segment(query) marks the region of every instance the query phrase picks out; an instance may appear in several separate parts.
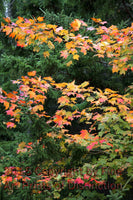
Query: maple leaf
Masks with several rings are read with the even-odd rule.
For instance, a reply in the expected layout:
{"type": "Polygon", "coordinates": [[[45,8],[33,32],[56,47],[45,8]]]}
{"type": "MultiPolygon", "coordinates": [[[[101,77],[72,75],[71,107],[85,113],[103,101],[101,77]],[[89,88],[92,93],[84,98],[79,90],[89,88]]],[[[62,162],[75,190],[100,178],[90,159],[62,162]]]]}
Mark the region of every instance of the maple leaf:
{"type": "Polygon", "coordinates": [[[50,55],[48,51],[45,51],[43,54],[43,56],[46,57],[44,58],[49,57],[49,55],[50,55]]]}
{"type": "Polygon", "coordinates": [[[60,43],[63,41],[62,38],[58,37],[57,38],[56,37],[54,41],[58,41],[60,43]]]}
{"type": "Polygon", "coordinates": [[[60,27],[56,28],[56,31],[57,33],[61,31],[62,29],[63,31],[63,27],[60,27]]]}
{"type": "Polygon", "coordinates": [[[14,112],[14,117],[16,118],[20,118],[20,114],[18,114],[22,112],[21,111],[20,109],[16,109],[14,112]]]}
{"type": "Polygon", "coordinates": [[[97,114],[91,119],[100,121],[100,119],[101,115],[99,114],[97,114]]]}
{"type": "Polygon", "coordinates": [[[125,105],[122,105],[118,104],[118,106],[120,110],[120,112],[126,111],[130,109],[125,105]]]}
{"type": "Polygon", "coordinates": [[[69,54],[67,50],[63,50],[62,52],[61,50],[61,57],[65,58],[66,60],[69,54]]]}
{"type": "Polygon", "coordinates": [[[18,41],[17,44],[18,48],[20,45],[20,47],[24,47],[25,45],[25,43],[23,42],[18,41]]]}
{"type": "MultiPolygon", "coordinates": [[[[22,85],[19,87],[19,91],[20,90],[23,92],[28,92],[30,88],[28,85],[22,85]]],[[[22,92],[21,94],[23,94],[22,92]]]]}
{"type": "Polygon", "coordinates": [[[87,32],[88,30],[91,31],[95,30],[95,28],[91,26],[87,28],[87,32]]]}
{"type": "Polygon", "coordinates": [[[81,24],[80,20],[76,19],[70,24],[74,31],[78,31],[81,25],[81,24]]]}
{"type": "Polygon", "coordinates": [[[57,115],[55,115],[55,117],[53,121],[57,124],[59,125],[57,126],[61,126],[62,124],[63,118],[61,116],[57,115]]]}
{"type": "Polygon", "coordinates": [[[3,30],[4,33],[5,31],[7,36],[8,35],[12,32],[12,28],[8,26],[6,26],[3,30]]]}
{"type": "Polygon", "coordinates": [[[102,103],[106,101],[107,99],[107,97],[101,97],[103,98],[99,98],[99,102],[102,103]]]}
{"type": "Polygon", "coordinates": [[[13,32],[8,36],[14,38],[15,37],[15,33],[13,32]]]}
{"type": "Polygon", "coordinates": [[[22,142],[18,145],[20,149],[23,149],[25,147],[26,143],[24,142],[22,142]]]}
{"type": "Polygon", "coordinates": [[[35,46],[33,49],[34,52],[39,52],[40,48],[39,46],[35,46]]]}
{"type": "Polygon", "coordinates": [[[37,105],[32,108],[33,113],[37,113],[35,112],[38,111],[39,109],[39,111],[43,110],[43,105],[37,105]]]}
{"type": "Polygon", "coordinates": [[[87,146],[86,148],[90,150],[97,144],[99,143],[97,142],[92,142],[91,145],[87,146]]]}
{"type": "Polygon", "coordinates": [[[119,152],[120,150],[119,149],[115,149],[115,152],[119,152]]]}
{"type": "Polygon", "coordinates": [[[12,111],[11,109],[6,111],[7,115],[14,116],[14,111],[12,111]]]}
{"type": "Polygon", "coordinates": [[[74,56],[73,54],[73,59],[78,60],[79,60],[79,56],[80,55],[76,54],[74,56]]]}
{"type": "Polygon", "coordinates": [[[72,61],[69,61],[66,65],[68,68],[72,63],[72,61]]]}
{"type": "Polygon", "coordinates": [[[87,25],[84,21],[80,20],[80,21],[82,25],[83,26],[87,26],[87,25]]]}
{"type": "Polygon", "coordinates": [[[7,177],[6,180],[8,182],[12,182],[12,177],[7,177]]]}
{"type": "Polygon", "coordinates": [[[84,101],[84,98],[85,100],[84,95],[80,94],[76,94],[77,99],[78,98],[82,98],[84,101]]]}
{"type": "Polygon", "coordinates": [[[88,81],[84,81],[80,86],[82,87],[80,88],[83,88],[89,85],[89,82],[88,81]]]}
{"type": "Polygon", "coordinates": [[[50,49],[54,49],[55,48],[54,44],[50,41],[48,41],[48,46],[50,49]]]}
{"type": "Polygon", "coordinates": [[[108,21],[103,21],[99,23],[103,25],[106,24],[107,22],[108,21]]]}
{"type": "Polygon", "coordinates": [[[105,89],[105,94],[109,94],[112,93],[114,94],[118,91],[114,91],[108,88],[105,89]]]}
{"type": "Polygon", "coordinates": [[[11,23],[10,17],[6,17],[8,18],[3,18],[7,23],[11,23]]]}
{"type": "Polygon", "coordinates": [[[9,102],[5,101],[3,102],[6,110],[9,108],[9,102]]]}
{"type": "Polygon", "coordinates": [[[12,122],[8,122],[6,123],[7,127],[8,128],[15,128],[17,126],[12,122]]]}
{"type": "Polygon", "coordinates": [[[123,99],[119,98],[117,100],[118,103],[123,103],[125,101],[123,99]]]}
{"type": "Polygon", "coordinates": [[[99,18],[91,18],[93,21],[97,23],[101,22],[103,21],[99,18]]]}
{"type": "Polygon", "coordinates": [[[35,96],[35,92],[31,91],[28,92],[28,93],[30,96],[30,98],[34,98],[35,96]]]}
{"type": "Polygon", "coordinates": [[[113,147],[113,144],[107,143],[106,142],[107,145],[113,147]]]}
{"type": "Polygon", "coordinates": [[[116,112],[117,111],[116,107],[109,107],[105,108],[105,111],[116,112]]]}
{"type": "Polygon", "coordinates": [[[23,22],[25,20],[23,19],[25,18],[18,16],[18,21],[17,19],[16,24],[19,24],[23,22]]]}
{"type": "Polygon", "coordinates": [[[44,21],[44,17],[39,17],[36,19],[40,22],[44,21]]]}
{"type": "Polygon", "coordinates": [[[29,77],[30,76],[35,76],[36,75],[36,71],[32,71],[27,73],[29,77]]]}
{"type": "Polygon", "coordinates": [[[84,139],[88,139],[89,138],[88,133],[88,131],[86,130],[81,130],[80,133],[81,133],[80,136],[84,139]]]}
{"type": "Polygon", "coordinates": [[[86,48],[85,47],[81,47],[81,50],[79,50],[83,53],[84,53],[85,56],[87,53],[86,48]]]}
{"type": "Polygon", "coordinates": [[[59,98],[58,99],[58,103],[64,104],[69,103],[69,98],[67,96],[63,96],[59,98]]]}
{"type": "Polygon", "coordinates": [[[98,23],[103,25],[107,23],[107,21],[103,21],[99,18],[90,18],[96,23],[98,23]]]}
{"type": "Polygon", "coordinates": [[[106,140],[104,139],[98,141],[101,143],[106,142],[106,140]]]}

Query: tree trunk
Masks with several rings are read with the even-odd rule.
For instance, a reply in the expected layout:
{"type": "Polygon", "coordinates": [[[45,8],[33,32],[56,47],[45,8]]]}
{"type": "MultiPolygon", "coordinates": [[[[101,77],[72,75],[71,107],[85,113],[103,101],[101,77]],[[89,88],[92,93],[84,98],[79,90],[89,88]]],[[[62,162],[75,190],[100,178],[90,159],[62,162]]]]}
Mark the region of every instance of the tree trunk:
{"type": "Polygon", "coordinates": [[[3,0],[4,13],[5,17],[11,17],[11,4],[10,0],[3,0]]]}

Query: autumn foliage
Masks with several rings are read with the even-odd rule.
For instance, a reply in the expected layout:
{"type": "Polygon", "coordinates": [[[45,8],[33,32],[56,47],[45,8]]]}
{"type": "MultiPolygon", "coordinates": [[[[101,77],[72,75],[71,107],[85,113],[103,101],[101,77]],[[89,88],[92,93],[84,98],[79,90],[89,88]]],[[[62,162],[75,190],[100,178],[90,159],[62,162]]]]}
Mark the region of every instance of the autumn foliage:
{"type": "MultiPolygon", "coordinates": [[[[33,51],[39,51],[43,43],[50,49],[54,49],[55,47],[54,42],[63,43],[65,48],[61,52],[61,57],[66,59],[69,57],[71,59],[67,64],[68,67],[72,62],[71,60],[74,59],[78,60],[79,58],[80,52],[86,55],[88,51],[92,51],[96,54],[94,55],[102,58],[107,57],[110,59],[110,63],[113,67],[111,72],[120,72],[120,74],[124,74],[130,68],[133,72],[132,57],[132,53],[133,49],[132,45],[133,34],[132,36],[133,28],[133,24],[131,24],[131,27],[119,30],[116,26],[113,25],[108,28],[102,25],[107,24],[106,20],[104,23],[101,19],[92,18],[92,20],[101,25],[97,28],[91,27],[87,27],[87,24],[81,20],[75,19],[70,25],[70,30],[66,30],[56,25],[47,24],[42,21],[44,21],[43,17],[39,17],[36,19],[25,19],[19,16],[16,23],[11,22],[7,17],[5,20],[9,25],[2,24],[3,30],[9,37],[14,38],[17,42],[17,46],[24,47],[31,45],[33,45],[33,51]],[[83,29],[85,26],[87,31],[94,31],[94,34],[99,35],[98,39],[94,41],[90,39],[88,35],[82,35],[77,33],[78,29],[83,29]]],[[[44,51],[44,58],[49,57],[49,51],[44,51]]]]}
{"type": "MultiPolygon", "coordinates": [[[[90,87],[88,80],[77,86],[74,81],[67,83],[57,83],[50,77],[41,77],[34,71],[30,71],[26,76],[22,76],[20,80],[13,80],[12,83],[17,85],[18,90],[8,93],[2,89],[0,96],[0,101],[3,105],[5,110],[5,114],[9,116],[10,120],[4,123],[9,128],[16,128],[18,124],[21,124],[21,119],[24,115],[28,115],[31,119],[35,118],[44,120],[49,131],[45,133],[34,142],[29,141],[29,143],[21,142],[16,150],[17,154],[24,154],[27,152],[30,156],[34,156],[34,150],[38,145],[42,145],[42,149],[48,149],[47,145],[41,144],[42,139],[51,138],[60,145],[60,152],[64,154],[64,161],[60,160],[56,161],[57,166],[64,168],[70,158],[71,161],[72,151],[68,149],[73,145],[78,145],[84,148],[86,152],[84,156],[86,160],[87,155],[99,154],[98,161],[94,160],[90,162],[89,167],[97,169],[102,165],[102,162],[110,168],[121,169],[121,171],[127,171],[128,177],[132,177],[132,162],[130,153],[132,149],[133,132],[133,111],[132,96],[129,94],[122,95],[117,91],[107,88],[103,91],[98,88],[90,87]],[[59,92],[59,96],[57,100],[58,108],[52,116],[47,113],[45,108],[46,104],[47,94],[50,89],[59,92]],[[85,129],[81,125],[81,130],[75,134],[69,130],[75,120],[79,124],[85,124],[85,129]],[[79,105],[86,102],[86,105],[82,110],[79,105]]],[[[45,20],[42,16],[35,19],[26,19],[19,17],[15,23],[8,18],[5,19],[7,25],[2,23],[3,30],[10,38],[14,38],[18,46],[22,47],[33,46],[33,51],[38,52],[44,44],[51,50],[55,48],[55,43],[63,44],[63,48],[60,53],[60,57],[68,60],[66,67],[69,67],[73,62],[73,60],[79,60],[81,54],[86,55],[88,51],[92,51],[94,55],[102,58],[107,57],[112,67],[112,72],[118,72],[121,74],[125,74],[127,70],[133,71],[132,57],[133,47],[133,23],[127,28],[119,30],[117,26],[106,27],[104,22],[100,19],[91,18],[98,25],[95,27],[89,27],[86,23],[81,20],[77,19],[70,23],[70,29],[66,30],[56,25],[46,24],[45,20]],[[94,40],[88,36],[89,31],[93,31],[95,35],[98,35],[98,39],[94,40]],[[85,30],[84,36],[77,32],[81,30],[85,30]]],[[[97,184],[103,184],[105,180],[99,173],[94,177],[84,173],[80,176],[73,175],[73,177],[69,176],[62,171],[58,177],[54,174],[49,175],[42,172],[37,182],[50,183],[53,190],[53,198],[59,198],[60,194],[56,192],[56,188],[54,183],[58,178],[58,181],[65,180],[62,191],[70,181],[80,184],[89,184],[94,181],[97,184]]],[[[7,168],[1,178],[1,185],[11,181],[17,187],[21,187],[22,181],[25,182],[32,180],[29,176],[24,176],[24,171],[19,168],[16,171],[17,166],[7,168]]],[[[121,181],[122,174],[118,174],[114,177],[117,182],[121,181]]],[[[44,51],[43,54],[45,59],[49,58],[49,51],[44,51]]],[[[84,159],[81,166],[82,171],[87,164],[84,159]]],[[[34,193],[41,193],[41,190],[31,191],[34,193]]],[[[40,164],[39,167],[44,166],[40,164]]],[[[51,160],[49,163],[52,165],[51,160]]]]}

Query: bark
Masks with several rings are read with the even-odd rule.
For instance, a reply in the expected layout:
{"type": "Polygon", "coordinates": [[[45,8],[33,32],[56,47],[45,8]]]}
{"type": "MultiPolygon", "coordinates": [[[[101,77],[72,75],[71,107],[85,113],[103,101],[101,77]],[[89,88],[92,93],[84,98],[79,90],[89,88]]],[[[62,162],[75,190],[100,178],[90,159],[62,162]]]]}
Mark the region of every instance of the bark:
{"type": "Polygon", "coordinates": [[[14,1],[7,0],[3,0],[4,13],[5,17],[11,17],[11,5],[14,1]]]}

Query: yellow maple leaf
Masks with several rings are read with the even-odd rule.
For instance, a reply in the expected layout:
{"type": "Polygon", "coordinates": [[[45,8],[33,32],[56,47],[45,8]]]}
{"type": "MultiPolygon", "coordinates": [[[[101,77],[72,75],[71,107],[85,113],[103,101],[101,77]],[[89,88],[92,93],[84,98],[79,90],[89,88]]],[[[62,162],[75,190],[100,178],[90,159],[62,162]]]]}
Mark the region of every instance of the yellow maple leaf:
{"type": "Polygon", "coordinates": [[[26,143],[24,142],[22,142],[18,145],[20,149],[23,149],[25,147],[26,143]]]}
{"type": "Polygon", "coordinates": [[[68,68],[72,63],[72,61],[69,61],[66,65],[68,68]]]}
{"type": "Polygon", "coordinates": [[[4,100],[4,104],[6,111],[9,107],[9,102],[5,101],[4,100]]]}
{"type": "Polygon", "coordinates": [[[109,94],[113,93],[113,94],[117,92],[117,91],[112,90],[108,88],[105,89],[105,94],[109,94]]]}
{"type": "Polygon", "coordinates": [[[48,55],[50,55],[48,51],[45,51],[43,54],[45,58],[48,57],[50,56],[48,55]]]}
{"type": "Polygon", "coordinates": [[[50,49],[54,49],[55,47],[51,41],[48,41],[48,46],[50,49]]]}
{"type": "Polygon", "coordinates": [[[28,92],[28,93],[30,96],[30,98],[34,98],[35,96],[35,92],[31,91],[28,92]]]}
{"type": "Polygon", "coordinates": [[[32,108],[33,113],[37,113],[35,112],[38,111],[39,109],[39,111],[43,110],[43,105],[37,105],[32,108]]]}
{"type": "Polygon", "coordinates": [[[79,56],[80,55],[76,54],[74,56],[73,54],[73,59],[78,60],[79,60],[79,56]]]}

